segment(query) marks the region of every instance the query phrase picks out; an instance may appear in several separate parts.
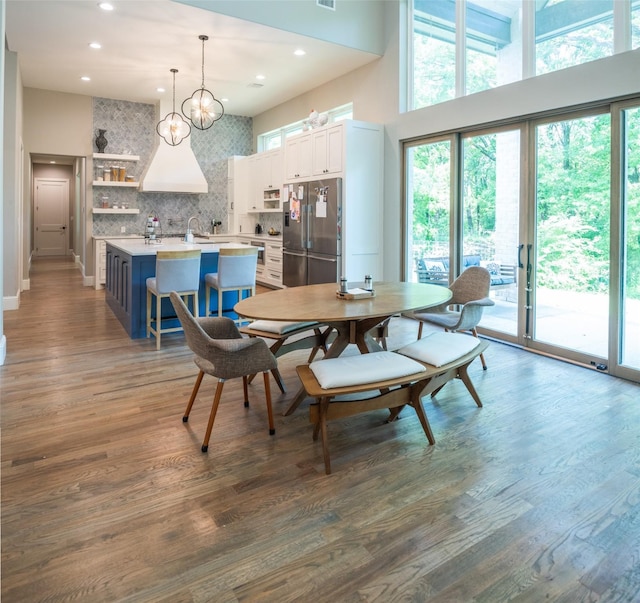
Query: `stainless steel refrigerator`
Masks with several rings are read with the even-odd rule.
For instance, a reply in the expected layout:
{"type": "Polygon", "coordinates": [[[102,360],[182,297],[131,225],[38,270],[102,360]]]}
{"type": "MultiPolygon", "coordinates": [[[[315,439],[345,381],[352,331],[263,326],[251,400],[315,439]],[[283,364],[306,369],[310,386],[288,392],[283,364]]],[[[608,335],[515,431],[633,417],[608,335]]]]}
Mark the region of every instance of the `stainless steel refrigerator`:
{"type": "Polygon", "coordinates": [[[283,208],[283,284],[290,287],[311,284],[338,282],[340,278],[342,245],[341,235],[342,219],[342,178],[334,178],[308,182],[284,185],[286,193],[283,208]]]}

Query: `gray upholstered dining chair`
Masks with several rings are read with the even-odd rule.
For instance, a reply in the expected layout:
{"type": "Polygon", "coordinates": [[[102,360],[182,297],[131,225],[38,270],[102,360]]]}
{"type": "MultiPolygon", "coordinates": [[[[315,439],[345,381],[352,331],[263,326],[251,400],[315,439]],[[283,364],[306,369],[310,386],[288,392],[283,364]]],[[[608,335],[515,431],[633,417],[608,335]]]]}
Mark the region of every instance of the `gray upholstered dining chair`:
{"type": "MultiPolygon", "coordinates": [[[[238,291],[238,301],[240,301],[242,292],[248,290],[250,296],[255,294],[258,247],[249,247],[243,248],[219,248],[218,271],[214,273],[208,273],[204,275],[205,285],[205,300],[206,316],[210,314],[210,295],[211,289],[217,290],[217,316],[223,316],[223,291],[238,291]]],[[[236,322],[241,323],[240,318],[236,322]]]]}
{"type": "MultiPolygon", "coordinates": [[[[146,313],[146,336],[154,335],[156,339],[156,350],[161,348],[161,334],[182,331],[181,326],[162,326],[169,321],[163,321],[162,314],[162,300],[169,297],[171,291],[176,291],[186,301],[190,296],[193,300],[194,313],[197,317],[199,305],[198,296],[200,281],[201,250],[157,251],[156,260],[155,276],[146,279],[147,296],[146,313]],[[153,312],[153,301],[154,297],[156,301],[155,316],[153,312]]],[[[171,316],[171,320],[174,324],[176,320],[171,316]]]]}
{"type": "MultiPolygon", "coordinates": [[[[419,321],[418,340],[422,338],[423,323],[427,322],[441,327],[450,332],[470,331],[474,336],[478,337],[476,328],[482,317],[484,307],[496,305],[489,297],[491,275],[485,267],[471,266],[464,270],[460,275],[451,285],[452,296],[450,300],[443,304],[423,310],[418,310],[404,314],[419,321]]],[[[488,369],[483,355],[480,355],[483,369],[488,369]]]]}
{"type": "Polygon", "coordinates": [[[183,418],[183,423],[187,421],[201,383],[205,373],[218,379],[206,432],[201,451],[206,452],[221,397],[224,384],[227,379],[243,377],[244,406],[249,407],[248,390],[248,377],[259,372],[263,373],[270,435],[275,433],[270,389],[269,372],[273,373],[276,380],[281,380],[276,359],[262,338],[243,338],[232,319],[225,317],[207,317],[195,318],[190,312],[177,292],[171,292],[170,298],[183,328],[188,346],[195,355],[194,362],[200,369],[183,418]]]}

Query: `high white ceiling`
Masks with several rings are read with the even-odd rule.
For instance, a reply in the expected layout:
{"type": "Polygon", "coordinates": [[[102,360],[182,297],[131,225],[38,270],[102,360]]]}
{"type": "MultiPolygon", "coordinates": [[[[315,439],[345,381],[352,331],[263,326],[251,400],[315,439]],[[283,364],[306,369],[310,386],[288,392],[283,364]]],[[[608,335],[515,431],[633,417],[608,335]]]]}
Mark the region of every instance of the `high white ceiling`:
{"type": "Polygon", "coordinates": [[[202,42],[197,37],[202,34],[210,36],[205,45],[205,85],[219,99],[225,98],[225,112],[234,115],[255,116],[285,101],[376,59],[376,55],[167,0],[111,0],[116,10],[104,13],[98,6],[98,0],[6,0],[6,36],[9,50],[17,53],[24,86],[62,92],[156,104],[161,98],[171,99],[171,68],[177,68],[176,85],[176,108],[201,85],[202,42]],[[91,49],[88,44],[95,41],[103,45],[100,50],[91,49]],[[293,54],[298,47],[306,51],[306,56],[298,57],[293,54]],[[92,79],[88,83],[79,79],[85,75],[92,79]],[[165,87],[165,93],[158,92],[157,87],[165,87]],[[256,75],[263,75],[265,80],[257,80],[256,75]]]}

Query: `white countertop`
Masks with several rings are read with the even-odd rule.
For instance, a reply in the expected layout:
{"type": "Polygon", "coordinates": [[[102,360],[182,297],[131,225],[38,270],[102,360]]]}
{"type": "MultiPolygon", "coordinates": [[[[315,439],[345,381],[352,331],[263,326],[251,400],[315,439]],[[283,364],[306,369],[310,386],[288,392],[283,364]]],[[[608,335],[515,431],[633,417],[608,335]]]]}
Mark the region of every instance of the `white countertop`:
{"type": "Polygon", "coordinates": [[[144,239],[108,239],[108,244],[132,256],[154,255],[159,251],[176,251],[200,249],[203,254],[208,253],[218,253],[221,248],[241,248],[250,247],[250,244],[240,243],[216,243],[207,239],[195,237],[195,243],[185,243],[182,239],[176,238],[163,238],[160,243],[153,243],[145,244],[144,239]]]}
{"type": "Polygon", "coordinates": [[[143,235],[132,234],[128,235],[124,235],[93,235],[92,239],[99,240],[124,239],[144,239],[143,235]]]}
{"type": "Polygon", "coordinates": [[[241,233],[243,234],[234,235],[238,238],[255,240],[268,241],[277,241],[282,242],[282,234],[277,235],[259,234],[247,234],[241,233]]]}

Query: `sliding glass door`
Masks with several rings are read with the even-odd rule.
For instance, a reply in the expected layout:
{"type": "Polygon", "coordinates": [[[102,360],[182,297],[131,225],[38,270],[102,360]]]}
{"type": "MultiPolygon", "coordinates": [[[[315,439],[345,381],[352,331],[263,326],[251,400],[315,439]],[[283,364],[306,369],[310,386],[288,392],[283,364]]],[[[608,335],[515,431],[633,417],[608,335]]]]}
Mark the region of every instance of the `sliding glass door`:
{"type": "Polygon", "coordinates": [[[620,118],[622,137],[621,145],[622,151],[622,175],[620,219],[621,228],[620,245],[620,294],[618,307],[620,312],[619,344],[613,352],[618,355],[618,362],[624,372],[627,369],[640,370],[640,106],[621,109],[620,118]]]}
{"type": "Polygon", "coordinates": [[[491,274],[490,296],[496,305],[483,316],[482,327],[516,337],[518,328],[518,297],[517,286],[520,200],[521,142],[520,129],[507,129],[462,137],[462,185],[461,189],[462,211],[462,269],[472,265],[479,265],[487,268],[491,274]]]}
{"type": "Polygon", "coordinates": [[[640,382],[640,102],[628,102],[580,112],[479,131],[453,133],[444,137],[406,143],[405,280],[447,286],[469,265],[484,265],[492,275],[491,297],[496,304],[485,309],[478,330],[482,334],[640,382]]]}
{"type": "Polygon", "coordinates": [[[528,248],[527,260],[531,273],[530,281],[532,310],[527,328],[528,335],[536,347],[596,365],[607,364],[609,332],[610,250],[610,213],[611,135],[610,118],[608,114],[575,118],[535,125],[534,139],[536,163],[535,176],[534,246],[528,248]]]}

